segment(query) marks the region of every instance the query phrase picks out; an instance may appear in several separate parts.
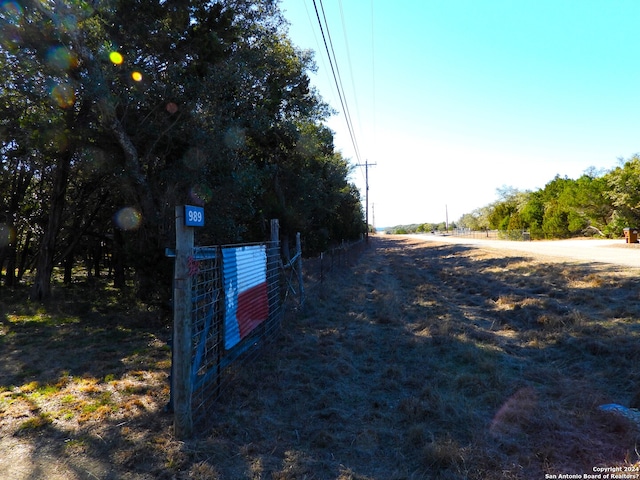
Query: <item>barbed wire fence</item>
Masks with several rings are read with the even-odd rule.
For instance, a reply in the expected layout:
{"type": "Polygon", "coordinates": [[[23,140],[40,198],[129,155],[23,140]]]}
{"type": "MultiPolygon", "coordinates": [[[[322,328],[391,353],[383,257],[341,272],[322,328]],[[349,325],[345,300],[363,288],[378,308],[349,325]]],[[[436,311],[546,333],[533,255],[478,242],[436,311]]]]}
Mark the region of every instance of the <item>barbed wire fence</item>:
{"type": "Polygon", "coordinates": [[[518,230],[473,230],[466,228],[457,228],[447,232],[447,234],[462,237],[482,239],[507,240],[518,241],[527,241],[531,240],[531,235],[529,231],[520,229],[518,230]]]}
{"type": "Polygon", "coordinates": [[[327,278],[333,274],[344,269],[354,266],[358,261],[362,252],[369,246],[363,237],[362,239],[349,242],[344,241],[339,245],[325,251],[316,257],[304,259],[304,279],[307,291],[312,291],[320,289],[327,278]]]}
{"type": "Polygon", "coordinates": [[[216,402],[243,365],[255,359],[265,345],[275,338],[281,327],[284,300],[281,288],[282,265],[277,220],[272,220],[272,241],[260,243],[199,247],[194,246],[194,231],[185,221],[185,208],[176,207],[176,251],[168,251],[167,255],[175,258],[174,275],[174,315],[172,339],[171,391],[168,409],[174,413],[174,433],[179,438],[188,438],[207,429],[213,417],[212,412],[216,402]]]}
{"type": "Polygon", "coordinates": [[[184,211],[176,208],[176,250],[166,254],[175,258],[174,289],[174,322],[172,340],[171,393],[168,409],[174,413],[174,432],[178,438],[187,438],[208,428],[213,418],[216,402],[239,372],[258,356],[265,346],[277,337],[287,309],[297,310],[304,307],[306,290],[320,287],[330,273],[354,265],[366,245],[365,241],[345,242],[313,259],[303,259],[300,234],[296,235],[296,249],[292,259],[283,259],[277,219],[271,222],[271,242],[199,247],[193,245],[193,230],[183,225],[184,211]]]}

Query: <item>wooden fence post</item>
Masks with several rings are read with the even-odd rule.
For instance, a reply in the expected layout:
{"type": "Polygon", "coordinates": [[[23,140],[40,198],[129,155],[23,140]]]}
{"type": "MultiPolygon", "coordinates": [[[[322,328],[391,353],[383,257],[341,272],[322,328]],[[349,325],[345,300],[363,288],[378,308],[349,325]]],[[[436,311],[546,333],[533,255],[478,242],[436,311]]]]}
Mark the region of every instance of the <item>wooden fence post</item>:
{"type": "Polygon", "coordinates": [[[297,264],[298,280],[299,286],[300,304],[301,308],[304,304],[305,298],[304,286],[303,283],[302,260],[301,237],[300,231],[296,233],[296,248],[297,264]]]}
{"type": "Polygon", "coordinates": [[[279,220],[277,219],[271,219],[270,223],[271,233],[271,242],[275,243],[279,242],[279,220]]]}
{"type": "Polygon", "coordinates": [[[194,251],[194,232],[192,227],[185,226],[185,210],[183,206],[175,206],[176,249],[174,283],[174,306],[172,387],[174,406],[174,433],[178,439],[187,438],[192,435],[193,426],[191,402],[192,390],[191,382],[192,330],[192,320],[191,316],[192,306],[191,278],[189,270],[189,261],[194,251]]]}

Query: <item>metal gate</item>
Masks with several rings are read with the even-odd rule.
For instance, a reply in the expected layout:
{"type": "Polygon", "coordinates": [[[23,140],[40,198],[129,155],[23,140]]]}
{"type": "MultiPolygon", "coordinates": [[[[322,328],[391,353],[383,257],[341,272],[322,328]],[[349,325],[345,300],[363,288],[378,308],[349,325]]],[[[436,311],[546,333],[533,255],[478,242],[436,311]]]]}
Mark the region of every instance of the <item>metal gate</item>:
{"type": "Polygon", "coordinates": [[[193,247],[193,233],[185,230],[187,238],[180,241],[178,234],[175,254],[174,313],[170,403],[174,411],[174,429],[178,437],[189,437],[195,428],[206,428],[212,407],[231,377],[231,371],[256,355],[261,347],[279,332],[283,312],[279,278],[282,263],[280,259],[280,245],[277,240],[261,243],[204,247],[193,247]]]}

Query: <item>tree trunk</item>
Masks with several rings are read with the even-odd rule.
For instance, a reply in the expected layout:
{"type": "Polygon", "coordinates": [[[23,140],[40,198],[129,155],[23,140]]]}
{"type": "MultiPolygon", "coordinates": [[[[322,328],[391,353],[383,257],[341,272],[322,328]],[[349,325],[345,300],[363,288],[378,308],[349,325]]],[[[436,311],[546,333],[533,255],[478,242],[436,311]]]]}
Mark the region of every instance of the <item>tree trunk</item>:
{"type": "MultiPolygon", "coordinates": [[[[11,197],[7,217],[7,223],[15,228],[16,218],[20,205],[23,200],[34,173],[27,170],[24,164],[18,162],[17,170],[17,174],[13,177],[11,189],[11,197]]],[[[6,246],[6,251],[2,253],[7,255],[6,260],[7,261],[6,272],[5,285],[12,287],[16,285],[16,271],[18,250],[17,246],[18,236],[14,229],[14,237],[11,243],[6,246]]],[[[4,254],[0,263],[4,266],[5,260],[4,254]]],[[[30,237],[31,231],[26,234],[30,237]]]]}
{"type": "Polygon", "coordinates": [[[101,242],[97,241],[92,249],[93,257],[93,266],[94,274],[95,278],[101,278],[101,267],[102,251],[101,242]]]}
{"type": "Polygon", "coordinates": [[[114,287],[120,289],[125,288],[126,284],[124,265],[124,239],[121,230],[116,226],[114,226],[114,235],[112,255],[112,262],[114,274],[114,287]]]}
{"type": "MultiPolygon", "coordinates": [[[[85,46],[76,33],[71,35],[78,54],[86,66],[95,90],[94,94],[102,107],[101,114],[99,118],[101,124],[114,138],[122,151],[124,160],[124,171],[131,183],[137,205],[141,209],[142,223],[136,233],[138,238],[139,253],[147,252],[151,248],[146,241],[148,237],[157,238],[157,228],[159,221],[159,214],[156,208],[151,188],[142,168],[140,156],[135,144],[118,117],[116,109],[117,101],[108,101],[115,96],[109,89],[100,61],[94,57],[93,53],[85,46]]],[[[115,275],[114,284],[124,288],[124,270],[121,264],[122,271],[118,272],[118,265],[115,264],[115,275]]],[[[137,278],[146,278],[147,272],[137,271],[137,278]]],[[[117,242],[114,242],[114,257],[116,254],[117,242]]]]}
{"type": "Polygon", "coordinates": [[[16,246],[15,241],[7,247],[8,251],[8,255],[6,268],[5,285],[9,287],[15,286],[16,280],[16,274],[17,250],[16,246]]]}
{"type": "Polygon", "coordinates": [[[66,257],[64,261],[64,276],[63,283],[68,285],[72,283],[72,275],[74,260],[74,256],[72,251],[66,257]]]}
{"type": "Polygon", "coordinates": [[[18,268],[17,281],[20,281],[22,278],[26,269],[27,262],[31,240],[33,236],[33,232],[30,230],[27,231],[25,241],[22,249],[20,262],[18,268]]]}
{"type": "Polygon", "coordinates": [[[38,255],[36,278],[31,293],[31,300],[42,302],[49,298],[51,294],[51,277],[54,265],[55,244],[60,228],[63,213],[65,205],[65,197],[70,169],[72,155],[72,151],[65,151],[58,160],[54,175],[54,182],[53,189],[50,201],[50,207],[48,218],[47,227],[41,242],[38,255]]]}

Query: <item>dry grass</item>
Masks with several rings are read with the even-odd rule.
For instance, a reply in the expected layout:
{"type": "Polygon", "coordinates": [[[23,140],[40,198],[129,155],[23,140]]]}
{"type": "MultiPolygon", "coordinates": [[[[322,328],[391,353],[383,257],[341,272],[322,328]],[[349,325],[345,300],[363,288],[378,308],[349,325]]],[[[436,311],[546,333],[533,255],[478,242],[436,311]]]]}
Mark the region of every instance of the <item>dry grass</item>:
{"type": "MultiPolygon", "coordinates": [[[[107,288],[98,290],[84,284],[57,288],[55,300],[46,306],[39,306],[23,300],[27,292],[22,290],[4,291],[0,311],[0,416],[0,477],[13,479],[156,478],[153,474],[169,455],[153,440],[166,437],[171,418],[160,414],[168,398],[168,372],[170,353],[166,343],[168,333],[159,312],[150,310],[118,292],[107,288]],[[134,472],[146,472],[141,477],[134,472]]],[[[176,441],[174,450],[180,451],[176,441]]]]}
{"type": "MultiPolygon", "coordinates": [[[[639,296],[636,271],[581,264],[554,264],[517,254],[453,245],[377,237],[354,269],[336,272],[321,286],[312,289],[305,312],[287,320],[278,342],[240,373],[215,409],[214,428],[184,444],[171,437],[170,418],[160,412],[167,397],[168,352],[161,339],[164,332],[159,326],[129,328],[115,317],[110,325],[68,312],[29,311],[27,315],[7,305],[0,326],[3,364],[0,403],[3,457],[10,458],[17,444],[30,463],[54,459],[45,476],[36,467],[19,478],[307,479],[370,480],[407,479],[527,479],[562,473],[592,473],[592,467],[637,464],[636,444],[640,433],[633,424],[598,411],[598,405],[613,402],[628,405],[640,402],[639,296]],[[43,350],[63,357],[47,364],[43,350]]],[[[0,458],[0,475],[7,468],[0,458]]]]}

